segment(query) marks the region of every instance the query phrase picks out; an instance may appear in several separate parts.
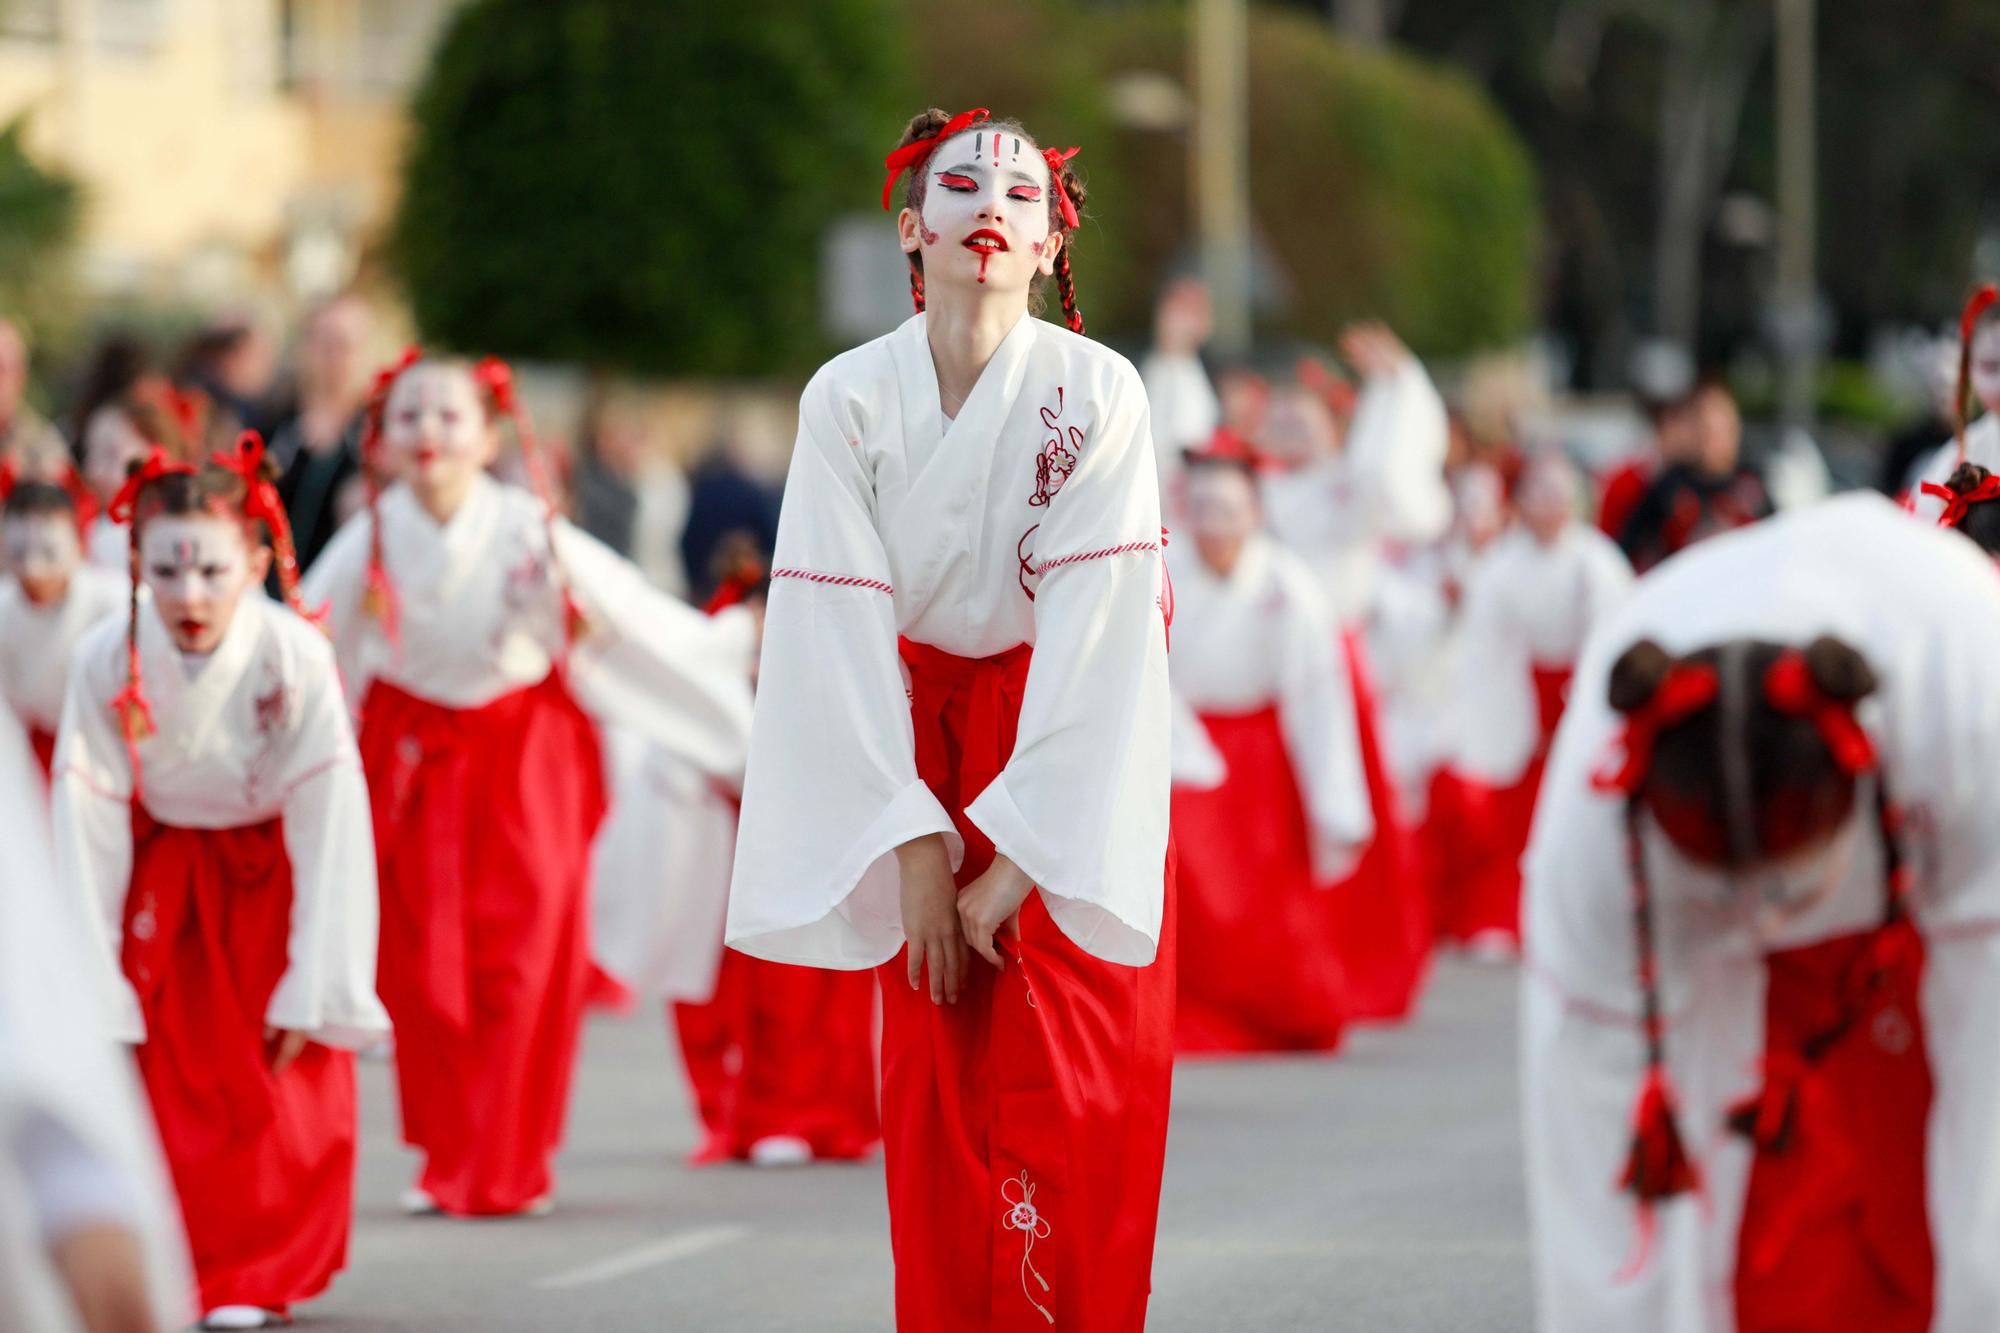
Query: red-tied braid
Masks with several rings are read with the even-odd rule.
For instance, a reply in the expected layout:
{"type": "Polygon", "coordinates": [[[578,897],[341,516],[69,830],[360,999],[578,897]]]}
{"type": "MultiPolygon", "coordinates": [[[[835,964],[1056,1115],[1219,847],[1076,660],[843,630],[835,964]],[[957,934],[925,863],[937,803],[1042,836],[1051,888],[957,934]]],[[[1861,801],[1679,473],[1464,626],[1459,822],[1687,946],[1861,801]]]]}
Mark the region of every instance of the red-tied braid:
{"type": "Polygon", "coordinates": [[[111,705],[125,743],[133,780],[132,799],[141,799],[141,765],[138,744],[157,732],[149,702],[145,695],[138,643],[138,630],[142,565],[137,508],[148,489],[164,478],[177,475],[192,476],[197,472],[192,464],[176,460],[156,443],[144,458],[129,465],[127,479],[108,506],[109,517],[128,526],[128,571],[130,578],[126,640],[126,681],[111,705]]]}
{"type": "Polygon", "coordinates": [[[589,624],[560,560],[556,539],[556,522],[559,515],[547,468],[546,457],[521,398],[510,366],[498,357],[487,356],[473,366],[474,380],[488,392],[497,411],[513,421],[530,483],[540,503],[551,578],[559,592],[563,615],[562,622],[565,651],[588,632],[589,624]]]}
{"type": "Polygon", "coordinates": [[[262,523],[273,551],[281,593],[286,604],[303,618],[325,630],[327,608],[307,609],[299,590],[299,567],[288,517],[268,466],[264,440],[255,430],[243,430],[233,451],[213,454],[210,464],[241,479],[244,489],[242,508],[244,519],[262,523]]]}
{"type": "Polygon", "coordinates": [[[397,360],[378,372],[365,406],[360,450],[370,528],[368,556],[362,605],[364,613],[377,620],[392,648],[398,644],[400,635],[399,600],[384,558],[380,500],[383,487],[381,481],[381,444],[387,403],[393,387],[402,374],[422,360],[422,350],[414,345],[406,347],[397,360]]]}

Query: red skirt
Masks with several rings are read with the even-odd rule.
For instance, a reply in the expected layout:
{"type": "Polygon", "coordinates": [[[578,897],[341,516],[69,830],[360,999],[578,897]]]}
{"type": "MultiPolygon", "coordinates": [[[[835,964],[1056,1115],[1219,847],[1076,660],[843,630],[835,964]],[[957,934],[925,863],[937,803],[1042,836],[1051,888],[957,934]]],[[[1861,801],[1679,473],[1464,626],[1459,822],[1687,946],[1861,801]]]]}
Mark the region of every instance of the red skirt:
{"type": "Polygon", "coordinates": [[[789,1135],[807,1142],[818,1159],[853,1160],[865,1157],[881,1137],[875,1057],[875,981],[870,973],[813,968],[770,962],[725,949],[713,998],[707,1003],[671,1005],[683,1058],[707,1140],[692,1158],[696,1164],[746,1158],[759,1139],[789,1135]]]}
{"type": "Polygon", "coordinates": [[[1413,841],[1401,815],[1400,805],[1379,738],[1376,701],[1365,653],[1357,634],[1343,631],[1342,643],[1353,691],[1357,732],[1376,830],[1374,838],[1350,877],[1333,887],[1325,902],[1323,937],[1329,932],[1346,982],[1350,1017],[1357,1021],[1399,1021],[1410,1015],[1429,964],[1429,931],[1425,889],[1413,841]]]}
{"type": "Polygon", "coordinates": [[[586,909],[590,846],[606,806],[596,731],[555,675],[476,709],[448,709],[377,681],[365,701],[359,740],[371,793],[382,899],[379,990],[394,1023],[404,1138],[427,1155],[419,1186],[446,1212],[471,1215],[517,1213],[553,1190],[550,1160],[561,1140],[589,973],[586,909]]]}
{"type": "Polygon", "coordinates": [[[1919,1005],[1921,966],[1890,972],[1871,996],[1861,971],[1872,936],[1861,933],[1768,957],[1766,1075],[1790,1093],[1791,1123],[1777,1146],[1761,1146],[1754,1159],[1739,1239],[1735,1294],[1738,1333],[1921,1333],[1932,1325],[1934,1264],[1926,1201],[1926,1147],[1932,1083],[1919,1005]],[[1844,995],[1856,1018],[1813,1065],[1806,1064],[1807,1049],[1842,1024],[1844,995]]]}
{"type": "Polygon", "coordinates": [[[1473,863],[1450,897],[1454,908],[1442,934],[1462,942],[1484,933],[1504,934],[1518,946],[1520,939],[1520,864],[1527,847],[1548,752],[1563,712],[1572,675],[1571,668],[1533,667],[1533,681],[1538,711],[1538,738],[1533,756],[1521,777],[1507,788],[1492,788],[1458,777],[1466,832],[1474,850],[1473,863]]]}
{"type": "Polygon", "coordinates": [[[1176,789],[1172,799],[1180,921],[1176,1040],[1181,1052],[1333,1050],[1339,1045],[1346,1016],[1345,985],[1337,955],[1324,937],[1325,893],[1314,881],[1306,814],[1276,709],[1269,707],[1244,715],[1203,714],[1200,719],[1228,768],[1225,784],[1213,790],[1176,789]]]}
{"type": "MultiPolygon", "coordinates": [[[[884,1011],[883,1110],[899,1333],[989,1333],[1056,1328],[1081,1333],[1138,1333],[1145,1320],[1164,1154],[1172,1064],[1174,985],[1173,856],[1169,850],[1159,958],[1138,969],[1100,961],[1069,942],[1033,892],[1019,914],[1019,937],[1003,940],[1010,964],[998,972],[975,957],[957,1004],[939,1005],[908,985],[901,955],[881,969],[884,1011]]],[[[911,668],[918,768],[965,838],[961,888],[990,865],[994,850],[962,810],[999,772],[1012,750],[1031,651],[1025,645],[993,658],[973,661],[905,642],[902,655],[911,668]]]]}
{"type": "Polygon", "coordinates": [[[353,1202],[357,1112],[353,1055],[312,1044],[278,1075],[269,1072],[263,1018],[287,964],[293,877],[278,820],[232,829],[193,829],[163,825],[135,806],[133,864],[125,914],[121,967],[139,997],[148,1037],[135,1053],[185,1220],[203,1310],[237,1303],[279,1310],[322,1293],[345,1262],[353,1202]]]}

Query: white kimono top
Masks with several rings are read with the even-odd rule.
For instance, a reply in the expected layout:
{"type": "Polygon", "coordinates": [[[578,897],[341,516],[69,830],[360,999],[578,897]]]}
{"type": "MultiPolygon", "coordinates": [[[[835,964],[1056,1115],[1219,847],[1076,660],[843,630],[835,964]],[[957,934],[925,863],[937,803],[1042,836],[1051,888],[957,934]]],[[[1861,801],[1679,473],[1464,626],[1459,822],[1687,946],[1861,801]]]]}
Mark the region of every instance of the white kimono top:
{"type": "Polygon", "coordinates": [[[54,733],[61,716],[71,655],[80,637],[93,625],[109,616],[126,617],[129,582],[85,563],[75,570],[64,599],[52,607],[39,607],[30,602],[12,578],[0,580],[0,697],[26,726],[54,733]]]}
{"type": "Polygon", "coordinates": [[[1462,541],[1451,540],[1398,551],[1377,567],[1378,590],[1367,639],[1370,665],[1379,703],[1378,724],[1385,760],[1398,786],[1399,808],[1415,827],[1427,816],[1432,778],[1453,759],[1458,743],[1460,619],[1455,591],[1473,557],[1462,541]]]}
{"type": "Polygon", "coordinates": [[[1574,522],[1546,547],[1519,524],[1498,538],[1474,564],[1464,592],[1458,666],[1460,713],[1454,769],[1481,785],[1498,788],[1513,785],[1526,771],[1540,743],[1539,707],[1532,677],[1533,668],[1573,668],[1592,629],[1623,603],[1633,581],[1632,570],[1619,547],[1595,528],[1574,522]]]}
{"type": "Polygon", "coordinates": [[[1913,524],[1884,498],[1856,494],[1714,539],[1682,554],[1640,583],[1632,599],[1591,638],[1550,763],[1525,864],[1523,1063],[1527,1162],[1541,1328],[1556,1333],[1714,1333],[1732,1328],[1730,1282],[1752,1155],[1748,1141],[1723,1129],[1727,1105],[1756,1091],[1764,1036],[1765,952],[1870,929],[1883,908],[1883,875],[1869,791],[1860,792],[1847,861],[1831,894],[1774,938],[1753,939],[1719,879],[1679,857],[1656,829],[1645,834],[1654,899],[1666,1057],[1680,1100],[1680,1128],[1703,1173],[1707,1202],[1676,1198],[1659,1207],[1659,1245],[1649,1268],[1631,1281],[1614,1281],[1635,1238],[1635,1202],[1618,1190],[1644,1058],[1621,797],[1591,788],[1620,726],[1604,695],[1610,666],[1626,647],[1648,635],[1677,653],[1743,636],[1799,645],[1833,632],[1865,654],[1883,683],[1860,717],[1878,747],[1889,792],[1908,812],[1915,920],[1929,948],[1920,1003],[1935,1084],[1928,1149],[1929,1212],[1937,1259],[1937,1333],[1980,1333],[2000,1327],[2000,938],[2000,583],[1989,560],[1962,537],[1913,524]]]}
{"type": "Polygon", "coordinates": [[[1038,885],[1053,919],[1082,949],[1119,964],[1150,963],[1161,924],[1169,800],[1169,708],[1158,495],[1146,398],[1135,369],[1104,346],[1024,314],[996,351],[954,421],[943,418],[923,315],[827,364],[806,388],[780,523],[729,915],[731,945],[779,961],[852,969],[883,963],[903,945],[895,848],[924,834],[946,833],[956,862],[962,853],[948,814],[917,773],[908,687],[898,656],[897,635],[967,659],[987,658],[1026,643],[1035,645],[1011,759],[965,814],[1038,885]]]}
{"type": "Polygon", "coordinates": [[[1352,688],[1335,628],[1312,576],[1299,559],[1261,534],[1252,534],[1228,577],[1216,575],[1189,540],[1171,545],[1167,561],[1175,592],[1175,637],[1171,676],[1175,692],[1197,713],[1244,714],[1275,704],[1313,837],[1314,871],[1331,881],[1351,866],[1353,854],[1373,837],[1374,823],[1360,750],[1352,688]]]}
{"type": "Polygon", "coordinates": [[[1288,471],[1265,473],[1260,481],[1266,521],[1271,534],[1304,558],[1318,577],[1340,624],[1357,625],[1367,617],[1376,591],[1375,573],[1382,546],[1388,542],[1422,544],[1441,539],[1452,521],[1452,500],[1442,472],[1448,444],[1448,423],[1444,406],[1424,369],[1412,359],[1396,372],[1365,382],[1342,450],[1288,471]]]}
{"type": "Polygon", "coordinates": [[[162,1327],[178,1327],[190,1317],[185,1243],[152,1126],[127,1057],[106,1035],[97,990],[77,983],[96,966],[85,912],[64,897],[55,875],[40,780],[20,725],[7,709],[0,707],[0,936],[0,1327],[15,1333],[68,1333],[77,1327],[48,1262],[47,1244],[81,1225],[121,1223],[140,1238],[154,1315],[162,1327]]]}
{"type": "MultiPolygon", "coordinates": [[[[331,650],[321,634],[286,607],[246,594],[216,650],[192,671],[149,605],[140,609],[140,663],[157,733],[137,743],[144,806],[161,823],[190,829],[230,829],[280,817],[294,879],[287,966],[264,1016],[272,1027],[300,1031],[327,1046],[356,1049],[378,1040],[390,1025],[375,993],[378,896],[368,797],[331,650]]],[[[146,1038],[138,1002],[119,967],[125,905],[133,864],[131,813],[134,774],[112,702],[126,686],[126,625],[113,619],[88,631],[77,648],[58,740],[53,775],[57,867],[66,891],[88,906],[97,957],[92,977],[117,1037],[136,1043],[146,1038]]]]}
{"type": "MultiPolygon", "coordinates": [[[[438,525],[404,485],[392,486],[380,499],[384,559],[399,602],[397,641],[364,608],[372,520],[364,513],[345,525],[308,572],[301,591],[307,606],[329,606],[334,643],[351,701],[357,707],[376,678],[419,698],[453,709],[475,709],[546,678],[563,650],[563,601],[550,564],[542,507],[532,494],[482,475],[450,521],[438,525]]],[[[743,765],[751,709],[746,640],[649,585],[634,565],[562,519],[554,529],[561,570],[590,625],[571,648],[565,676],[579,706],[600,722],[624,725],[712,773],[734,780],[743,765]]]]}

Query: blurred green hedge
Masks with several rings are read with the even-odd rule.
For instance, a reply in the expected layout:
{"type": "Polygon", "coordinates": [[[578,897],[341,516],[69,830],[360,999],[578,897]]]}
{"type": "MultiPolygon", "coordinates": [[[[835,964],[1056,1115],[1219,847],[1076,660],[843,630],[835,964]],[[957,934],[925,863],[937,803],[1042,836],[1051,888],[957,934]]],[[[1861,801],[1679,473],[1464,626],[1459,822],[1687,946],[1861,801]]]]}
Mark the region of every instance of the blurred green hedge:
{"type": "Polygon", "coordinates": [[[25,324],[38,347],[61,342],[76,320],[73,260],[84,200],[79,184],[71,177],[39,165],[25,150],[26,117],[22,115],[0,129],[0,312],[25,324]]]}

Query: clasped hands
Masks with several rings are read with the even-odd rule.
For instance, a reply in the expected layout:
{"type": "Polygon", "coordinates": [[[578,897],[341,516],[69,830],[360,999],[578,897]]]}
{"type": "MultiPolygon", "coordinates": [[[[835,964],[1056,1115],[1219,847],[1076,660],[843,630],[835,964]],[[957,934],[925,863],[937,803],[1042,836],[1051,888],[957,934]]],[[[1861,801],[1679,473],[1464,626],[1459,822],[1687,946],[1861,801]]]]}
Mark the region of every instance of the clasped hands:
{"type": "Polygon", "coordinates": [[[968,974],[969,953],[976,953],[998,969],[1006,965],[995,940],[1003,932],[1018,932],[1018,913],[1034,883],[1009,858],[996,853],[993,864],[961,892],[954,883],[943,835],[931,833],[896,849],[901,883],[901,916],[907,943],[907,974],[911,989],[919,989],[927,972],[933,1003],[955,1003],[968,974]]]}

